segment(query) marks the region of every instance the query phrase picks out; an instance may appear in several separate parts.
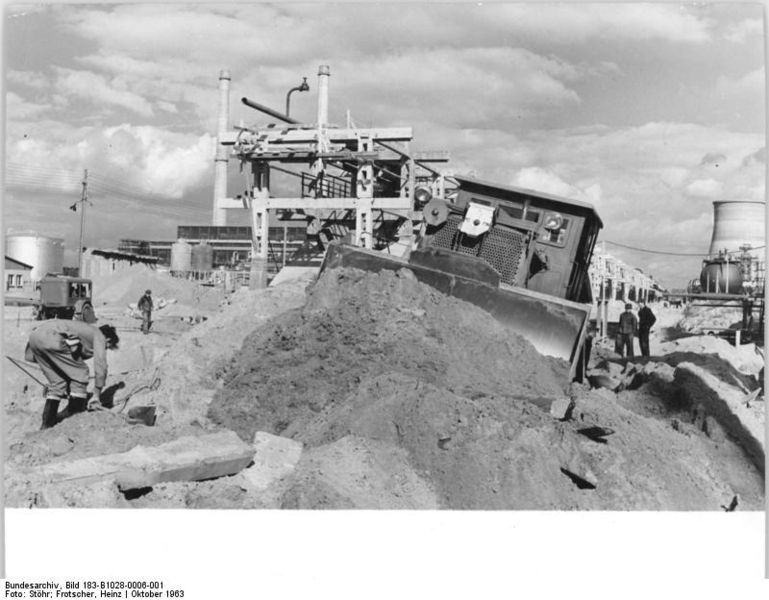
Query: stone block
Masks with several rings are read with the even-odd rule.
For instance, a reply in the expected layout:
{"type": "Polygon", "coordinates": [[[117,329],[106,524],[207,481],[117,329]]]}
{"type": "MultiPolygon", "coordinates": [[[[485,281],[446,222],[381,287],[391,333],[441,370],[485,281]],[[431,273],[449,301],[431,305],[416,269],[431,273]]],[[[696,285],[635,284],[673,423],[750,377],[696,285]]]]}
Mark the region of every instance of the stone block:
{"type": "Polygon", "coordinates": [[[722,381],[704,369],[691,363],[680,363],[675,371],[675,384],[694,407],[702,404],[705,413],[715,420],[727,434],[741,445],[758,469],[763,473],[765,464],[764,429],[764,421],[745,405],[745,394],[733,386],[722,381]]]}
{"type": "Polygon", "coordinates": [[[303,444],[288,438],[277,436],[264,432],[256,432],[254,439],[254,464],[242,472],[241,477],[243,483],[246,488],[258,491],[264,491],[274,482],[284,478],[293,472],[302,455],[303,444]]]}
{"type": "Polygon", "coordinates": [[[44,465],[26,470],[26,474],[34,481],[50,484],[79,482],[84,485],[104,480],[113,481],[123,490],[150,487],[159,482],[178,481],[194,481],[214,478],[237,473],[247,466],[253,459],[254,449],[242,441],[234,432],[227,431],[207,435],[183,437],[168,443],[153,447],[138,446],[125,453],[106,455],[44,465]]]}

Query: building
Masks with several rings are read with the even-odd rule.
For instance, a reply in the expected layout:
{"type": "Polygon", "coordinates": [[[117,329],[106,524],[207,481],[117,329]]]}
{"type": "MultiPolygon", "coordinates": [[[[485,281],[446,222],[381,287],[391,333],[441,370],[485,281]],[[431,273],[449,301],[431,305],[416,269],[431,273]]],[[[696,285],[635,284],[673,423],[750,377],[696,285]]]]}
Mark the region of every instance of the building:
{"type": "Polygon", "coordinates": [[[4,292],[6,298],[28,298],[33,296],[35,291],[34,287],[34,283],[30,277],[34,267],[25,263],[9,257],[5,255],[4,277],[5,285],[4,292]]]}
{"type": "MultiPolygon", "coordinates": [[[[207,244],[213,248],[213,269],[238,269],[246,267],[250,261],[252,246],[251,226],[242,226],[178,225],[177,230],[177,240],[182,240],[192,245],[207,244]]],[[[307,239],[305,221],[291,221],[277,224],[269,228],[269,242],[271,270],[275,271],[289,262],[295,263],[310,260],[314,251],[307,239]]],[[[152,241],[132,239],[121,239],[118,250],[127,254],[155,257],[159,266],[170,266],[173,241],[152,241]]]]}
{"type": "Polygon", "coordinates": [[[156,257],[135,254],[118,250],[90,249],[86,249],[82,257],[83,273],[79,276],[87,278],[92,278],[96,276],[103,276],[129,268],[137,264],[144,264],[154,268],[159,261],[156,257]]]}

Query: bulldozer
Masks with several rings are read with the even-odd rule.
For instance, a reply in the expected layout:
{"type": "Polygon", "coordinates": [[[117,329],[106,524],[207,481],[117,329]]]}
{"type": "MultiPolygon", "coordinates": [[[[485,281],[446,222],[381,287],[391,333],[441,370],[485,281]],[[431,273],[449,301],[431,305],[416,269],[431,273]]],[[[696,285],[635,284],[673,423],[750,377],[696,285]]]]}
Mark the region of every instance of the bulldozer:
{"type": "MultiPolygon", "coordinates": [[[[602,221],[591,204],[536,191],[488,182],[475,178],[440,173],[433,165],[449,161],[445,151],[411,151],[413,132],[410,127],[356,127],[348,114],[346,127],[335,126],[328,121],[329,65],[318,67],[318,107],[316,123],[303,123],[244,97],[242,103],[283,123],[219,132],[220,151],[225,158],[227,145],[232,147],[231,155],[240,160],[250,186],[242,196],[217,201],[221,208],[249,207],[251,213],[253,242],[251,285],[266,284],[270,218],[306,220],[308,241],[316,238],[321,271],[347,267],[373,271],[408,269],[419,280],[443,292],[481,307],[504,325],[530,341],[539,353],[567,361],[572,379],[581,379],[586,361],[585,352],[592,301],[588,270],[602,221]],[[302,183],[300,192],[284,198],[271,194],[271,171],[295,176],[302,183]],[[310,164],[311,172],[295,173],[284,165],[310,164]]],[[[220,98],[227,99],[229,75],[220,77],[220,98]]],[[[220,123],[227,123],[227,101],[220,103],[220,123]]]]}
{"type": "Polygon", "coordinates": [[[602,221],[591,204],[526,189],[500,185],[473,178],[456,176],[457,187],[451,199],[432,197],[429,191],[415,194],[422,202],[422,226],[407,256],[398,257],[340,242],[330,243],[320,270],[349,267],[372,271],[408,269],[421,281],[445,293],[481,307],[501,323],[529,340],[539,353],[565,360],[570,366],[570,377],[581,381],[586,363],[585,344],[592,302],[588,269],[602,221]]]}

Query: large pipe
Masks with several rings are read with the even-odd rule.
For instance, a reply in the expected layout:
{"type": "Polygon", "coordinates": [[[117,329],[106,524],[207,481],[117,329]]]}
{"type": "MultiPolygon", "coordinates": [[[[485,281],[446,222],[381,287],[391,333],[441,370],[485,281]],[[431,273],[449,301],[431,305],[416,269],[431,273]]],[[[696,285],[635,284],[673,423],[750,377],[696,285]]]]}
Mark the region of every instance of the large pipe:
{"type": "Polygon", "coordinates": [[[266,106],[253,101],[245,97],[240,99],[243,104],[261,112],[290,124],[298,124],[301,122],[266,106]]]}
{"type": "Polygon", "coordinates": [[[304,76],[302,84],[293,88],[288,91],[286,98],[286,104],[285,115],[288,116],[290,115],[290,98],[292,93],[297,91],[300,92],[309,91],[310,89],[304,76]]]}
{"type": "Polygon", "coordinates": [[[229,119],[229,90],[231,77],[229,71],[221,70],[219,77],[219,112],[217,145],[215,163],[213,208],[212,225],[217,226],[226,226],[226,210],[220,207],[220,203],[227,197],[227,177],[228,155],[227,150],[221,142],[223,135],[227,130],[229,119]]]}
{"type": "MultiPolygon", "coordinates": [[[[713,201],[714,211],[714,222],[713,233],[709,251],[711,256],[716,256],[720,251],[724,251],[735,253],[739,252],[741,247],[748,245],[756,249],[765,247],[765,203],[760,201],[713,201]]],[[[764,253],[762,249],[754,255],[758,258],[763,258],[764,253]]]]}

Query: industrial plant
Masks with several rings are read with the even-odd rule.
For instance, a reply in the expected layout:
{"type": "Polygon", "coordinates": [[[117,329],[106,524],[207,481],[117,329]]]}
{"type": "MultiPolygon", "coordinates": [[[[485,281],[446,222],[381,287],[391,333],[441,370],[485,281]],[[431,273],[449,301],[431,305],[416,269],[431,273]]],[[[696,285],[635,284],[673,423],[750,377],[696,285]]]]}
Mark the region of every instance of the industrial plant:
{"type": "Polygon", "coordinates": [[[244,96],[239,102],[253,110],[254,125],[231,125],[230,71],[220,71],[211,223],[180,223],[166,241],[126,234],[114,248],[78,247],[79,268],[64,268],[64,240],[34,232],[6,234],[5,293],[9,370],[5,394],[11,444],[7,470],[7,503],[12,506],[335,509],[760,510],[764,502],[764,375],[765,203],[730,199],[714,202],[712,242],[687,289],[671,290],[654,275],[607,252],[603,217],[592,203],[452,172],[447,150],[419,151],[412,126],[357,126],[349,115],[343,125],[329,121],[331,66],[319,65],[316,80],[290,90],[284,112],[244,96]],[[121,346],[109,355],[108,381],[86,410],[70,398],[69,409],[51,415],[45,365],[25,354],[32,331],[53,321],[115,325],[121,346]],[[289,95],[310,90],[316,94],[317,110],[311,123],[289,116],[289,95]],[[227,187],[229,169],[241,170],[248,185],[237,193],[227,187]],[[250,226],[227,224],[232,211],[249,216],[250,226]]]}

